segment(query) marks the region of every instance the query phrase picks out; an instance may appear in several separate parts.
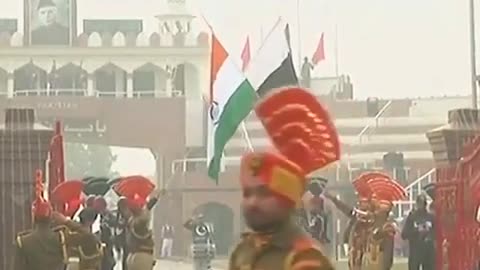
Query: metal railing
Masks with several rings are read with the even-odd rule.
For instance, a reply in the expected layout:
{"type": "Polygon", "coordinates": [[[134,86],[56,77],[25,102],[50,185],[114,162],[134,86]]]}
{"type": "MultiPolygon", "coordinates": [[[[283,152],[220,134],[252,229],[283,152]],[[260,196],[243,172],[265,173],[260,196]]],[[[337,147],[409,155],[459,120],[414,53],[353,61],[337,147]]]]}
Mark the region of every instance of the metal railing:
{"type": "MultiPolygon", "coordinates": [[[[378,126],[378,120],[387,110],[391,105],[392,104],[392,100],[389,100],[380,110],[375,116],[374,118],[375,122],[375,128],[379,127],[378,126]]],[[[366,132],[372,127],[372,123],[369,122],[360,132],[357,137],[358,137],[360,145],[362,143],[362,139],[366,132]]]]}
{"type": "Polygon", "coordinates": [[[401,218],[405,216],[405,213],[411,211],[414,207],[417,195],[421,194],[422,190],[425,185],[434,181],[434,175],[437,169],[433,168],[427,172],[408,185],[405,189],[407,193],[408,198],[406,200],[395,202],[396,209],[395,210],[397,214],[397,218],[401,218]]]}
{"type": "MultiPolygon", "coordinates": [[[[47,89],[33,89],[13,90],[13,97],[26,96],[86,96],[84,97],[90,96],[88,89],[77,88],[67,89],[47,89]]],[[[166,97],[179,97],[184,96],[184,91],[178,90],[172,90],[170,95],[166,90],[133,90],[132,94],[132,98],[151,97],[157,97],[161,98],[166,97]]],[[[92,96],[97,97],[107,97],[124,98],[128,98],[127,92],[123,91],[105,91],[94,89],[92,92],[92,96]]],[[[1,92],[0,96],[8,96],[8,92],[1,92]]]]}
{"type": "Polygon", "coordinates": [[[241,124],[241,128],[242,134],[246,144],[246,146],[249,151],[253,151],[254,149],[249,135],[248,130],[245,123],[245,119],[241,124]]]}

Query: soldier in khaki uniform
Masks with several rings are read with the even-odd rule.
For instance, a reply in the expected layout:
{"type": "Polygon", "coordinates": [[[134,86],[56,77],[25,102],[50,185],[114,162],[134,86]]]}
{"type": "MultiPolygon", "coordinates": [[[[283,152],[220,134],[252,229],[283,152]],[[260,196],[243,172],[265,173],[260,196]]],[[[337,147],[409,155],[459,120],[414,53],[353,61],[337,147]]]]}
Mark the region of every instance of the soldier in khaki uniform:
{"type": "Polygon", "coordinates": [[[126,231],[126,243],[128,252],[127,261],[127,270],[151,270],[156,262],[153,255],[154,249],[154,244],[152,231],[150,228],[150,211],[156,203],[160,194],[159,192],[153,192],[154,187],[149,179],[139,176],[133,176],[122,179],[115,188],[118,193],[126,198],[128,209],[122,208],[122,216],[128,219],[126,231]],[[147,200],[149,196],[151,200],[147,200]]]}
{"type": "Polygon", "coordinates": [[[59,227],[55,229],[51,229],[51,224],[52,208],[50,203],[44,199],[43,192],[42,175],[41,171],[37,171],[36,188],[36,198],[32,205],[32,213],[34,225],[33,230],[24,232],[18,234],[15,243],[16,249],[15,270],[63,270],[67,259],[67,254],[65,245],[66,237],[63,229],[59,227]]]}
{"type": "Polygon", "coordinates": [[[380,177],[372,178],[368,182],[374,196],[373,200],[375,207],[374,213],[375,219],[366,243],[365,264],[366,269],[373,270],[389,270],[393,267],[394,253],[394,238],[396,231],[395,226],[391,220],[389,220],[389,214],[393,206],[393,202],[401,200],[405,198],[406,192],[404,188],[394,180],[386,175],[380,177]]]}
{"type": "MultiPolygon", "coordinates": [[[[62,214],[58,213],[54,213],[53,217],[56,223],[62,225],[66,240],[66,246],[68,253],[69,260],[67,267],[68,270],[95,270],[99,269],[103,255],[103,251],[102,244],[95,234],[92,233],[92,226],[98,214],[94,208],[87,207],[79,212],[79,223],[73,221],[67,218],[62,214]]],[[[83,182],[75,180],[62,183],[55,188],[52,194],[52,198],[58,203],[68,205],[75,201],[80,201],[83,188],[83,182]]]]}
{"type": "Polygon", "coordinates": [[[61,215],[57,213],[55,219],[66,226],[65,232],[67,246],[72,250],[71,257],[78,258],[78,262],[73,262],[68,265],[67,270],[99,270],[103,255],[103,251],[102,244],[95,234],[91,233],[91,227],[96,218],[97,214],[93,208],[84,208],[79,215],[80,223],[74,222],[65,218],[61,215]]]}
{"type": "Polygon", "coordinates": [[[246,222],[252,232],[245,233],[231,255],[229,265],[229,270],[330,270],[334,268],[329,260],[311,238],[295,223],[295,208],[299,205],[307,183],[306,175],[339,159],[339,146],[337,133],[325,109],[308,91],[297,88],[280,90],[258,104],[255,110],[279,152],[254,152],[245,154],[241,161],[240,180],[243,192],[242,205],[246,222]]]}

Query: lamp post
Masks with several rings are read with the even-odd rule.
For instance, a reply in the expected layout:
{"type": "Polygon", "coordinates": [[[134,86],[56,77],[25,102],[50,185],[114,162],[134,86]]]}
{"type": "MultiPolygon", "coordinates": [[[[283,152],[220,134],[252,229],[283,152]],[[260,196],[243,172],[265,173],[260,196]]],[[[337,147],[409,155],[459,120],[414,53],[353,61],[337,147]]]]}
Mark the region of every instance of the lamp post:
{"type": "Polygon", "coordinates": [[[471,76],[471,80],[472,102],[472,106],[475,110],[476,109],[478,108],[477,101],[477,83],[476,64],[476,60],[475,37],[475,25],[474,0],[469,0],[469,14],[470,18],[469,22],[470,30],[470,44],[471,76]]]}

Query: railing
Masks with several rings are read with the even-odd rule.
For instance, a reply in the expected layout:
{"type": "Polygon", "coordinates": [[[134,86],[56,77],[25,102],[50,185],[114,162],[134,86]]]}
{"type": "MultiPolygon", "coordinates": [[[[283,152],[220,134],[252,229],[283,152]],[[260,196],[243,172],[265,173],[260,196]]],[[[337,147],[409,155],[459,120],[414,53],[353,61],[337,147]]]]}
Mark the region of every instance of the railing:
{"type": "MultiPolygon", "coordinates": [[[[87,89],[76,88],[78,89],[35,89],[13,90],[13,97],[22,96],[86,96],[84,97],[90,96],[87,89]]],[[[133,98],[151,97],[179,97],[184,96],[185,91],[179,90],[172,90],[170,95],[166,90],[133,90],[132,95],[133,98]]],[[[128,98],[126,91],[102,91],[96,89],[92,91],[92,96],[97,97],[107,97],[124,98],[128,98]]],[[[8,92],[0,92],[0,96],[4,96],[8,97],[8,92]]]]}
{"type": "Polygon", "coordinates": [[[434,181],[434,176],[436,169],[434,168],[429,171],[415,180],[411,183],[405,188],[407,192],[408,197],[406,200],[397,202],[395,204],[396,206],[397,218],[401,218],[405,216],[405,212],[409,212],[413,209],[416,199],[417,195],[421,194],[422,190],[425,185],[434,181]]]}
{"type": "MultiPolygon", "coordinates": [[[[385,112],[390,106],[392,104],[392,100],[389,100],[380,110],[375,116],[374,118],[375,120],[375,128],[379,127],[378,126],[378,120],[385,112]]],[[[372,126],[371,123],[368,123],[360,132],[358,135],[360,145],[362,143],[362,139],[364,135],[371,127],[372,126]]]]}
{"type": "MultiPolygon", "coordinates": [[[[207,158],[203,157],[199,158],[187,158],[174,160],[171,165],[171,173],[174,174],[178,172],[178,168],[180,167],[181,168],[180,172],[184,173],[188,172],[188,164],[193,164],[202,168],[206,168],[206,166],[207,158]]],[[[238,163],[240,159],[240,157],[225,157],[224,155],[223,159],[225,163],[233,162],[238,163]]]]}
{"type": "Polygon", "coordinates": [[[249,151],[253,151],[254,150],[253,147],[248,131],[244,120],[241,124],[241,128],[244,140],[245,140],[247,148],[249,151]]]}

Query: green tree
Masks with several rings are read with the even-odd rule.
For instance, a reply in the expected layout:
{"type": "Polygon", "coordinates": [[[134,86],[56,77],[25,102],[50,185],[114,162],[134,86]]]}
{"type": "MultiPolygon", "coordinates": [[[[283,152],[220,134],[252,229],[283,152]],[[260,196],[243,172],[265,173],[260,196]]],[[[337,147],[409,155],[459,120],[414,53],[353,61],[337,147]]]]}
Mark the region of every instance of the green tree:
{"type": "Polygon", "coordinates": [[[79,179],[87,176],[110,177],[118,174],[111,169],[111,168],[117,157],[112,152],[110,147],[105,145],[86,144],[78,143],[65,143],[65,159],[66,175],[67,179],[79,179]]]}

